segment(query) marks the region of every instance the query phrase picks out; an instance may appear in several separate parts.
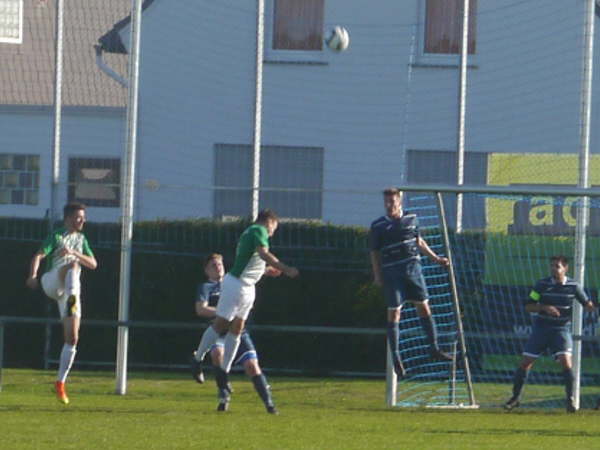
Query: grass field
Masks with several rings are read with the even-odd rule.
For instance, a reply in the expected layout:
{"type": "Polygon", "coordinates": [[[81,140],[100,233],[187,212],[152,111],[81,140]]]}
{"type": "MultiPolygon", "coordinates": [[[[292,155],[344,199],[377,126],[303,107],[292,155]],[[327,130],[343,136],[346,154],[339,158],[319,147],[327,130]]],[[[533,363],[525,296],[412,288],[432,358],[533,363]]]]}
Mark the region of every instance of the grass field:
{"type": "MultiPolygon", "coordinates": [[[[233,376],[234,392],[230,412],[216,413],[216,393],[211,379],[199,386],[185,373],[130,373],[127,396],[114,395],[114,373],[74,371],[69,384],[70,406],[58,404],[51,391],[55,372],[5,368],[3,372],[3,389],[0,393],[0,446],[4,449],[122,449],[181,449],[188,448],[211,449],[373,449],[523,449],[540,447],[545,449],[591,449],[600,447],[600,413],[589,410],[568,415],[561,410],[522,409],[508,414],[498,408],[486,408],[476,411],[451,411],[411,409],[389,409],[384,406],[384,382],[380,380],[363,380],[271,377],[274,395],[281,414],[277,416],[267,414],[248,381],[240,376],[233,376]]],[[[486,385],[490,396],[506,393],[507,385],[486,385]]]]}

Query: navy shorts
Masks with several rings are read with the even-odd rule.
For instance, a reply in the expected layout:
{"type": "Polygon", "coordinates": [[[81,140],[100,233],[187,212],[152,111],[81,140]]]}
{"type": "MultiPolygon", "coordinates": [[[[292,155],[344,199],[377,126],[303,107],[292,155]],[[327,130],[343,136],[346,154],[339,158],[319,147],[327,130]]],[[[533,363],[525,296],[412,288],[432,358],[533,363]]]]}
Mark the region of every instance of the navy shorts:
{"type": "Polygon", "coordinates": [[[572,337],[570,328],[570,324],[564,325],[553,324],[545,320],[535,318],[532,329],[532,333],[524,348],[523,355],[535,358],[539,357],[547,348],[555,358],[561,354],[572,354],[572,337]]]}
{"type": "Polygon", "coordinates": [[[406,263],[395,266],[383,268],[383,286],[384,295],[388,308],[400,308],[405,301],[423,301],[428,299],[428,293],[425,281],[422,272],[421,261],[416,259],[406,263]]]}

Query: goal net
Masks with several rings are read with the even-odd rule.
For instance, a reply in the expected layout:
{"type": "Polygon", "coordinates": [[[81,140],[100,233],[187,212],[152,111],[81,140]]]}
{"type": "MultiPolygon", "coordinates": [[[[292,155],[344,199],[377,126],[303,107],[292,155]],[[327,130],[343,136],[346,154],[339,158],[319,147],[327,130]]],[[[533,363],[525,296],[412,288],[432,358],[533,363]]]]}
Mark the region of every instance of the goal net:
{"type": "MultiPolygon", "coordinates": [[[[481,406],[500,406],[510,397],[513,375],[532,329],[532,316],[524,308],[531,289],[538,280],[550,276],[550,256],[563,254],[570,261],[568,276],[574,279],[577,265],[581,264],[584,275],[584,287],[591,300],[597,301],[599,240],[597,233],[600,218],[599,199],[593,197],[588,201],[589,227],[585,236],[585,261],[577,261],[576,248],[579,239],[576,235],[577,210],[584,204],[581,198],[567,195],[528,195],[464,194],[463,231],[456,234],[453,225],[456,219],[455,194],[446,194],[451,248],[462,322],[474,395],[481,406]]],[[[468,404],[467,379],[462,363],[455,315],[451,306],[451,285],[447,275],[424,259],[425,274],[430,293],[430,301],[440,336],[442,350],[457,353],[457,365],[432,362],[427,356],[425,339],[412,308],[403,311],[401,343],[403,354],[409,366],[408,377],[398,383],[395,404],[402,406],[456,404],[468,404]]],[[[575,305],[573,316],[573,358],[581,408],[594,406],[599,393],[596,387],[600,376],[600,347],[595,336],[597,313],[585,312],[575,305]]],[[[536,361],[525,384],[521,406],[534,408],[563,407],[565,397],[561,367],[547,351],[536,361]]],[[[432,195],[421,196],[412,193],[409,206],[419,214],[424,236],[437,252],[443,254],[445,250],[439,235],[440,217],[432,195]]]]}

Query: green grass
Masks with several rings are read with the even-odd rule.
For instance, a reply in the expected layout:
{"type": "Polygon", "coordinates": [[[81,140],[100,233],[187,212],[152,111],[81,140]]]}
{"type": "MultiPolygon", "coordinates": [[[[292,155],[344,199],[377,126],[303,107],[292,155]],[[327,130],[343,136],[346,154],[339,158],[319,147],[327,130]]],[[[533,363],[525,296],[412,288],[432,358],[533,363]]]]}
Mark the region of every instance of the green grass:
{"type": "MultiPolygon", "coordinates": [[[[541,447],[545,450],[562,448],[587,449],[600,447],[599,413],[587,410],[569,416],[561,410],[522,409],[508,414],[497,408],[486,408],[476,411],[450,411],[415,409],[389,409],[384,406],[384,380],[364,380],[270,377],[280,414],[274,417],[266,413],[248,381],[240,376],[233,377],[235,391],[229,413],[217,413],[215,389],[210,379],[205,385],[197,385],[185,373],[130,373],[127,396],[114,395],[114,374],[104,372],[73,372],[69,384],[70,406],[57,403],[51,391],[54,372],[17,369],[3,370],[3,389],[0,393],[0,443],[4,449],[97,449],[181,449],[188,448],[211,449],[400,449],[515,449],[541,447]]],[[[478,385],[483,397],[493,398],[507,393],[507,385],[478,385]]],[[[560,386],[549,386],[549,390],[559,396],[560,386]]]]}

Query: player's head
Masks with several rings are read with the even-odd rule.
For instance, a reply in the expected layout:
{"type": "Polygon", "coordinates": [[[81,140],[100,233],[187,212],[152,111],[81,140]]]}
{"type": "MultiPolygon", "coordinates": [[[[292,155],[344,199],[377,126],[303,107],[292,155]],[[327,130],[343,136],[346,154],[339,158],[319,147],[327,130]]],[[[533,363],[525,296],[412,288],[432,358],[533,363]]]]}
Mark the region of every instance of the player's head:
{"type": "Polygon", "coordinates": [[[392,187],[383,190],[384,205],[387,215],[391,217],[396,217],[402,215],[402,204],[403,194],[399,189],[392,187]]]}
{"type": "Polygon", "coordinates": [[[222,279],[224,275],[224,271],[223,258],[221,254],[216,253],[212,253],[207,256],[204,261],[204,271],[208,279],[215,281],[218,281],[222,279]]]}
{"type": "Polygon", "coordinates": [[[81,203],[72,202],[65,205],[63,209],[63,219],[66,226],[69,230],[74,231],[81,231],[86,221],[86,206],[81,203]]]}
{"type": "Polygon", "coordinates": [[[275,212],[269,209],[262,209],[258,214],[256,219],[256,223],[263,225],[267,228],[268,234],[270,236],[272,236],[276,230],[278,226],[279,219],[275,212]]]}
{"type": "Polygon", "coordinates": [[[552,274],[553,278],[559,279],[563,278],[566,274],[569,266],[567,257],[563,255],[555,255],[550,258],[550,267],[552,274]]]}

